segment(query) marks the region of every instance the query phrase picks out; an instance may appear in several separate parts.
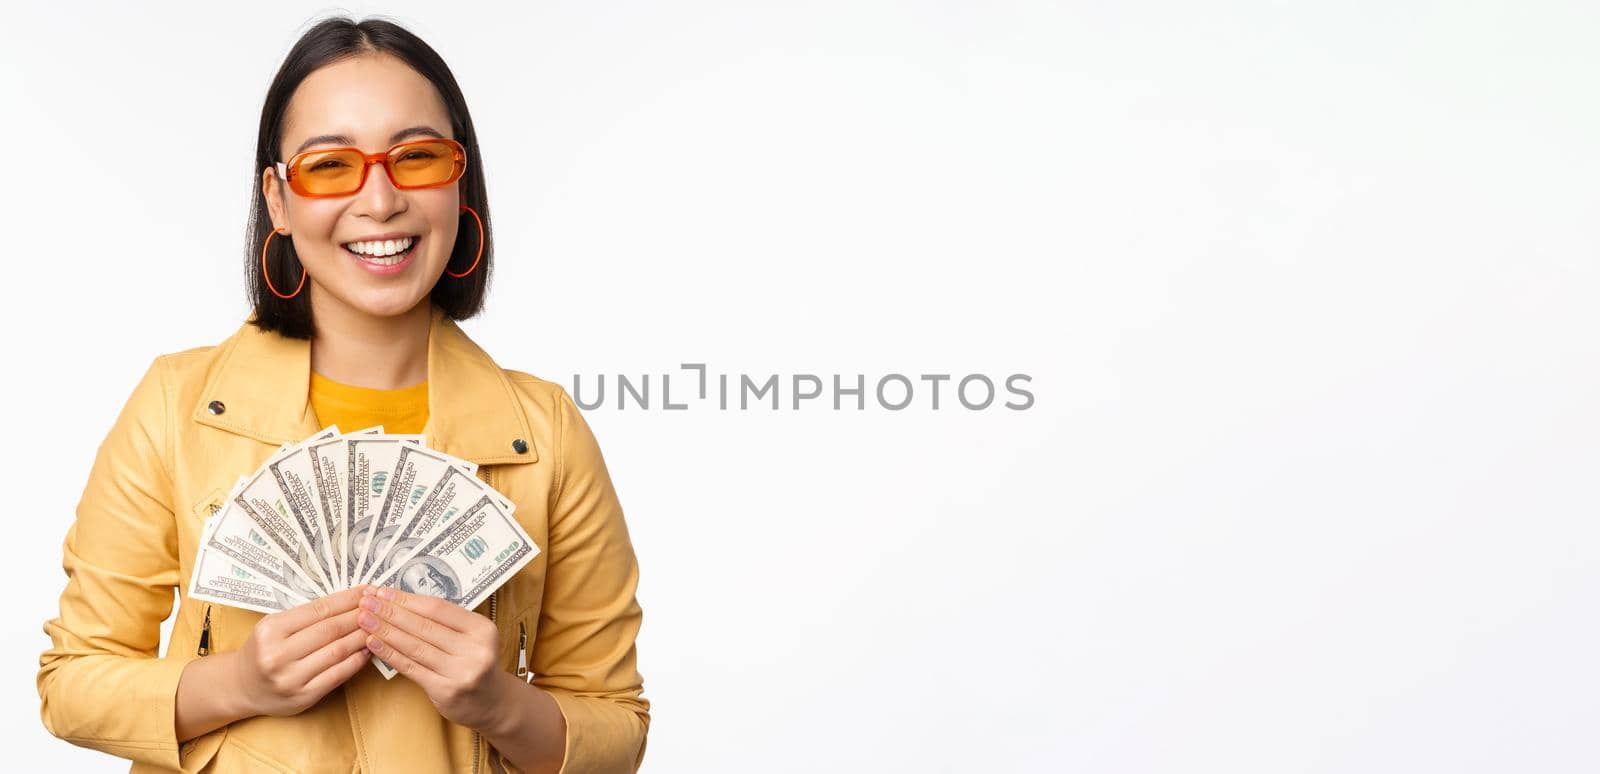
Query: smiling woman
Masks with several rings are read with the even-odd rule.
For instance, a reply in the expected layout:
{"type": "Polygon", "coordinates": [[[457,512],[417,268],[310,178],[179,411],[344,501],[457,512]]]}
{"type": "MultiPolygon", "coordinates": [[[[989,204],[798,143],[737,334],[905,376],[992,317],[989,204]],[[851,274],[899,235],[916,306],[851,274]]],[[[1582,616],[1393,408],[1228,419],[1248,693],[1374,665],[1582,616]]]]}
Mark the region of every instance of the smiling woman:
{"type": "Polygon", "coordinates": [[[388,21],[333,18],[316,24],[291,49],[266,95],[251,183],[254,191],[246,272],[254,311],[226,341],[157,356],[102,443],[64,545],[67,582],[37,677],[44,724],[61,739],[131,759],[136,771],[634,771],[642,761],[650,715],[635,657],[638,567],[620,505],[598,444],[571,396],[557,384],[498,365],[455,324],[481,309],[493,256],[483,165],[465,100],[443,59],[415,35],[388,21]],[[328,424],[349,431],[388,422],[396,433],[420,430],[427,446],[475,463],[478,476],[512,502],[514,515],[540,552],[472,611],[450,564],[417,559],[400,570],[398,588],[356,587],[269,615],[191,601],[186,591],[205,523],[241,472],[328,424]],[[170,646],[158,657],[161,623],[170,613],[175,589],[179,600],[170,646]],[[374,655],[404,676],[391,681],[364,667],[374,655]]]}
{"type": "Polygon", "coordinates": [[[480,152],[465,98],[446,65],[432,49],[403,30],[375,26],[367,32],[370,49],[333,39],[310,41],[302,58],[290,57],[269,89],[258,134],[257,163],[261,184],[256,187],[247,262],[260,327],[300,339],[313,336],[312,308],[320,321],[347,318],[354,309],[386,317],[405,311],[424,294],[454,319],[467,319],[480,310],[493,262],[493,241],[480,152]],[[305,293],[289,294],[304,275],[311,279],[305,293]],[[464,223],[472,239],[459,238],[464,223]],[[274,233],[290,237],[271,244],[274,233]],[[386,174],[369,175],[375,164],[386,174]]]}

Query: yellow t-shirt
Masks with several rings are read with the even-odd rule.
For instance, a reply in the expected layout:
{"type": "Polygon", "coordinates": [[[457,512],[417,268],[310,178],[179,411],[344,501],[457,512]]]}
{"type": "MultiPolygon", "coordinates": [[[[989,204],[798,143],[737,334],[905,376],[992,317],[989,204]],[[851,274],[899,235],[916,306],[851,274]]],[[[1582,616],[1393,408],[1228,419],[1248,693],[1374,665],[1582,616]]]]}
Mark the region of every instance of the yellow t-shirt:
{"type": "Polygon", "coordinates": [[[310,401],[320,426],[337,425],[340,431],[346,433],[381,424],[386,434],[420,434],[428,418],[428,381],[397,389],[379,389],[356,386],[336,382],[312,371],[310,385],[310,401]]]}

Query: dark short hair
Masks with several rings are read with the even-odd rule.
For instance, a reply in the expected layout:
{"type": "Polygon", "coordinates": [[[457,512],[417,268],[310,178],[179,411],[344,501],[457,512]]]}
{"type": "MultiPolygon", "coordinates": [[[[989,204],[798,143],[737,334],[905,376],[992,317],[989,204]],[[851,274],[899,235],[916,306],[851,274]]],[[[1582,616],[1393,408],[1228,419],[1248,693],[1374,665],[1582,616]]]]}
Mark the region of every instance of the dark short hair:
{"type": "MultiPolygon", "coordinates": [[[[431,291],[431,301],[452,319],[463,320],[480,312],[493,262],[493,243],[484,172],[474,127],[463,95],[450,69],[432,47],[408,30],[384,18],[369,18],[359,21],[346,17],[331,17],[318,22],[295,43],[270,84],[261,114],[255,162],[252,172],[252,202],[247,225],[246,276],[253,316],[251,322],[262,330],[275,331],[290,338],[309,339],[315,332],[308,290],[286,300],[275,296],[262,273],[262,248],[273,228],[262,186],[262,171],[285,158],[279,158],[283,136],[283,121],[290,99],[303,80],[321,67],[365,54],[380,53],[396,56],[434,84],[448,112],[454,137],[465,149],[469,162],[459,182],[462,202],[478,212],[483,222],[483,245],[480,265],[462,279],[443,273],[431,291]]],[[[281,235],[269,244],[265,258],[273,288],[288,294],[298,285],[303,269],[290,240],[281,235]]],[[[459,274],[471,266],[478,249],[477,225],[466,212],[447,268],[459,274]]]]}

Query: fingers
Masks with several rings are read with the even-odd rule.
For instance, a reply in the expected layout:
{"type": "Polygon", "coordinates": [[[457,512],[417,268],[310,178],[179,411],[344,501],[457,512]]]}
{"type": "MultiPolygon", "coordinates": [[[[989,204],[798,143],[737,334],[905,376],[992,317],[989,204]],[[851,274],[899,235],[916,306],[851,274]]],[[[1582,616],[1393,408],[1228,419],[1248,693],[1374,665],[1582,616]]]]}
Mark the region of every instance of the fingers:
{"type": "MultiPolygon", "coordinates": [[[[410,661],[416,662],[434,672],[441,672],[448,660],[447,651],[392,622],[367,611],[363,611],[358,625],[387,648],[384,652],[373,651],[398,669],[398,665],[385,654],[396,651],[410,661]]],[[[432,624],[436,632],[449,631],[436,624],[432,624]]]]}
{"type": "MultiPolygon", "coordinates": [[[[376,635],[368,634],[365,640],[365,649],[384,661],[391,667],[415,682],[431,695],[442,682],[442,676],[420,663],[406,652],[388,644],[376,635]]],[[[420,642],[410,638],[413,643],[420,642]]],[[[410,637],[401,633],[401,637],[410,637]]]]}
{"type": "MultiPolygon", "coordinates": [[[[395,627],[443,651],[452,652],[458,650],[462,633],[436,620],[424,611],[407,609],[397,600],[390,601],[379,594],[362,597],[358,607],[370,613],[373,620],[387,621],[395,627]]],[[[362,626],[383,636],[374,626],[368,626],[367,617],[357,619],[362,626]]],[[[420,608],[430,608],[430,605],[419,605],[420,608]]],[[[443,600],[432,599],[437,603],[443,600]]]]}
{"type": "Polygon", "coordinates": [[[365,632],[360,633],[364,636],[356,641],[362,645],[353,653],[348,655],[315,677],[306,684],[306,690],[315,696],[322,697],[354,676],[371,659],[365,645],[365,632]]]}
{"type": "Polygon", "coordinates": [[[321,620],[355,608],[362,595],[363,586],[355,586],[311,601],[269,617],[275,620],[273,627],[279,632],[287,636],[321,620]]]}
{"type": "Polygon", "coordinates": [[[458,632],[469,633],[480,625],[479,620],[483,617],[438,597],[408,593],[391,587],[369,587],[363,590],[363,597],[375,597],[379,600],[390,603],[396,608],[412,611],[458,632]]]}
{"type": "Polygon", "coordinates": [[[319,648],[299,659],[294,665],[293,672],[299,677],[298,682],[307,683],[315,677],[336,666],[353,654],[365,654],[365,644],[366,632],[356,628],[343,636],[326,643],[319,648]]]}
{"type": "Polygon", "coordinates": [[[298,660],[355,631],[359,631],[358,618],[363,611],[359,609],[352,609],[314,623],[289,636],[283,643],[281,649],[285,656],[292,660],[298,660]]]}

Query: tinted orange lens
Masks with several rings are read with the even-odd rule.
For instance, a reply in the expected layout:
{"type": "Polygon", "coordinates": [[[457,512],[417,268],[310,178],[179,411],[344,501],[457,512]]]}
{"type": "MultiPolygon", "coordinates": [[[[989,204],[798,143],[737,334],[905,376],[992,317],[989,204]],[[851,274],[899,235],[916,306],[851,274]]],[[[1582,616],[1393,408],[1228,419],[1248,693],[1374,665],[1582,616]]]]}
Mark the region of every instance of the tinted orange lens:
{"type": "Polygon", "coordinates": [[[362,174],[363,160],[359,154],[346,150],[335,150],[323,152],[310,152],[297,163],[295,180],[304,191],[311,194],[326,194],[352,192],[358,189],[362,174]]]}
{"type": "Polygon", "coordinates": [[[458,159],[454,147],[444,142],[423,141],[401,145],[391,150],[388,158],[393,177],[397,185],[411,187],[439,185],[450,181],[457,176],[458,159]]]}
{"type": "MultiPolygon", "coordinates": [[[[444,185],[460,177],[465,167],[464,157],[455,144],[445,141],[424,140],[397,145],[388,152],[387,160],[394,184],[402,188],[417,188],[444,185]]],[[[361,187],[366,160],[360,152],[348,149],[308,152],[295,161],[291,173],[294,187],[304,195],[345,195],[357,192],[361,187]]]]}

